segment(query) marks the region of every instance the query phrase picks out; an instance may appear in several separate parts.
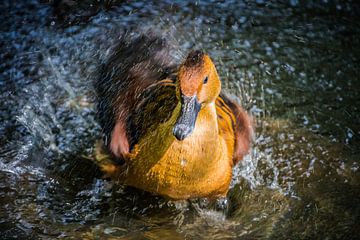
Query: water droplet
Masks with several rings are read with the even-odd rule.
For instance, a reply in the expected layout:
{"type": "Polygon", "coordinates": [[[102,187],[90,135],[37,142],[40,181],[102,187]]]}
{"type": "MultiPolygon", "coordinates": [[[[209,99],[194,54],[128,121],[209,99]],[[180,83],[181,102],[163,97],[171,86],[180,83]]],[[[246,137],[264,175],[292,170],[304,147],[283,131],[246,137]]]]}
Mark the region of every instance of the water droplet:
{"type": "Polygon", "coordinates": [[[182,159],[181,162],[181,166],[185,167],[187,163],[187,160],[186,159],[182,159]]]}

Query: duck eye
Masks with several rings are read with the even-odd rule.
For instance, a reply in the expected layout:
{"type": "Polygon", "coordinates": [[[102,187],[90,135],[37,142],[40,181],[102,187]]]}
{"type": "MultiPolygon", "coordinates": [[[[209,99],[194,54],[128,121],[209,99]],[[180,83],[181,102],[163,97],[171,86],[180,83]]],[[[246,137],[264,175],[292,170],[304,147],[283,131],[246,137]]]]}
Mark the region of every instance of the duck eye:
{"type": "Polygon", "coordinates": [[[205,85],[208,81],[208,77],[207,75],[203,81],[203,82],[205,85]]]}

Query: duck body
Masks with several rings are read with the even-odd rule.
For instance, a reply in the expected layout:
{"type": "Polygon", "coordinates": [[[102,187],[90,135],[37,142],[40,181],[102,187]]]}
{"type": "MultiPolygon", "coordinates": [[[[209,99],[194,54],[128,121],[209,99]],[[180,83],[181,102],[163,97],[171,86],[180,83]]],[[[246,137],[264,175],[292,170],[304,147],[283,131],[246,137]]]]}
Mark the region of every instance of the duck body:
{"type": "Polygon", "coordinates": [[[214,66],[208,56],[200,52],[192,52],[180,67],[173,63],[166,41],[157,37],[141,36],[131,41],[121,40],[118,47],[103,67],[99,80],[95,84],[99,101],[99,115],[105,138],[105,146],[119,161],[104,165],[99,163],[107,175],[123,184],[132,186],[173,199],[185,199],[201,197],[215,198],[226,195],[232,176],[232,168],[249,150],[252,128],[250,118],[243,109],[220,92],[221,85],[214,66]],[[126,54],[129,50],[133,55],[126,54]]]}
{"type": "MultiPolygon", "coordinates": [[[[221,195],[227,190],[231,177],[232,162],[231,147],[228,149],[224,138],[218,136],[218,131],[217,127],[209,128],[209,124],[216,126],[217,119],[211,119],[215,110],[215,106],[211,106],[200,112],[194,130],[191,135],[182,141],[176,140],[172,133],[172,129],[177,119],[173,117],[166,122],[160,125],[155,131],[149,131],[140,141],[137,149],[138,153],[130,159],[127,169],[127,176],[124,182],[126,184],[175,199],[180,199],[196,197],[214,196],[221,195]]],[[[179,106],[174,110],[179,112],[179,106]]]]}

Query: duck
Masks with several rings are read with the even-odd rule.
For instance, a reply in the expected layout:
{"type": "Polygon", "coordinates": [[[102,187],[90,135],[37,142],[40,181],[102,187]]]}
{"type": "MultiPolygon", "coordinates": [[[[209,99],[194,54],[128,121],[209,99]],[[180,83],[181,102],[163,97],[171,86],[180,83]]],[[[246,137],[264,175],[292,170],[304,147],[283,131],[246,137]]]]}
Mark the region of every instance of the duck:
{"type": "Polygon", "coordinates": [[[102,149],[111,155],[111,160],[100,159],[97,163],[105,174],[117,183],[133,187],[174,200],[201,198],[215,199],[226,196],[232,177],[232,169],[249,151],[253,134],[253,119],[240,105],[221,90],[221,82],[215,66],[209,55],[199,50],[191,50],[183,61],[177,62],[171,54],[171,48],[166,38],[150,34],[143,34],[135,37],[121,37],[107,58],[101,65],[94,84],[97,100],[97,114],[103,137],[102,149]]]}

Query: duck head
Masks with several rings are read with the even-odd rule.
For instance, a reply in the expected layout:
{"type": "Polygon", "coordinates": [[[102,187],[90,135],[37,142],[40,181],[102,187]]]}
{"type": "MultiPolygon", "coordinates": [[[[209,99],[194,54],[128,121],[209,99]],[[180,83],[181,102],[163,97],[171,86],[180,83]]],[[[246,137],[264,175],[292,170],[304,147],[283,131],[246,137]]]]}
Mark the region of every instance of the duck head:
{"type": "Polygon", "coordinates": [[[180,67],[177,78],[177,96],[181,104],[181,110],[173,129],[173,135],[179,140],[183,140],[193,132],[198,114],[201,110],[209,104],[214,103],[214,102],[220,93],[221,89],[221,83],[214,65],[209,56],[200,51],[191,51],[186,59],[180,67]]]}

